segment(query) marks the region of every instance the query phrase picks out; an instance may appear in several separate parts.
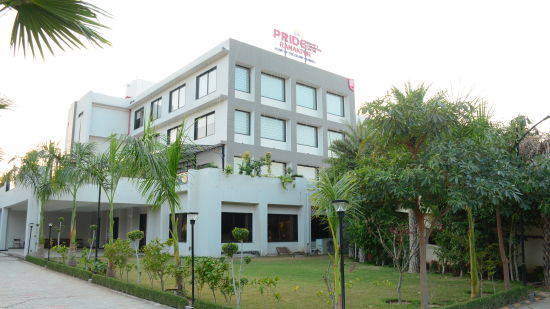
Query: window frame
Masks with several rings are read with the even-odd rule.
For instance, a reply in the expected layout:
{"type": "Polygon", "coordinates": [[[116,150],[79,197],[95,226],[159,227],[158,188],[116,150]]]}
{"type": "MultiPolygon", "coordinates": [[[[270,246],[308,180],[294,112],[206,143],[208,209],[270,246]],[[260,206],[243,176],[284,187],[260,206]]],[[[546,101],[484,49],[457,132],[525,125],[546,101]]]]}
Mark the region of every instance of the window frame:
{"type": "Polygon", "coordinates": [[[174,127],[173,127],[167,130],[167,145],[170,145],[171,143],[170,135],[172,131],[176,131],[181,127],[183,126],[179,125],[174,127]]]}
{"type": "Polygon", "coordinates": [[[143,105],[142,107],[134,111],[134,130],[136,130],[144,126],[144,112],[145,110],[143,105]],[[138,116],[137,118],[138,113],[141,113],[141,117],[139,119],[139,124],[138,121],[138,116]]]}
{"type": "MultiPolygon", "coordinates": [[[[215,89],[211,91],[210,88],[210,78],[209,74],[217,70],[217,66],[214,66],[214,67],[197,76],[196,79],[196,99],[199,99],[204,97],[216,91],[217,89],[217,81],[216,82],[216,89],[215,89]],[[202,76],[205,76],[203,75],[207,75],[206,81],[207,83],[206,94],[202,96],[199,96],[199,91],[200,85],[199,81],[202,76]]],[[[217,79],[217,75],[216,74],[216,79],[217,79]]]]}
{"type": "Polygon", "coordinates": [[[305,84],[296,82],[296,88],[298,88],[298,86],[309,88],[314,90],[314,108],[311,108],[307,106],[300,105],[298,104],[298,100],[296,100],[296,105],[301,107],[316,111],[318,110],[317,93],[317,88],[310,86],[309,86],[305,84]]]}
{"type": "MultiPolygon", "coordinates": [[[[254,241],[253,233],[254,217],[254,213],[252,212],[242,212],[226,211],[222,211],[221,214],[221,224],[220,228],[221,232],[220,237],[221,243],[225,243],[236,242],[238,241],[234,240],[230,232],[231,239],[228,241],[224,241],[223,236],[224,230],[223,228],[224,214],[239,215],[243,215],[245,216],[245,227],[243,228],[246,228],[246,223],[250,223],[249,226],[251,228],[247,228],[249,231],[249,239],[245,241],[242,242],[245,243],[253,243],[254,241]],[[247,220],[246,216],[249,216],[249,222],[246,222],[247,220]]],[[[236,227],[238,226],[233,226],[231,230],[236,227]]]]}
{"type": "Polygon", "coordinates": [[[286,129],[287,124],[287,120],[282,119],[274,117],[262,115],[260,117],[260,138],[282,142],[285,142],[286,144],[287,138],[287,127],[286,129]],[[262,118],[268,118],[281,121],[283,122],[283,140],[281,140],[265,137],[262,136],[262,118]]]}
{"type": "Polygon", "coordinates": [[[158,119],[161,118],[162,114],[162,97],[160,97],[155,100],[153,100],[150,104],[150,119],[153,121],[158,119]],[[156,119],[154,116],[154,107],[155,103],[158,103],[157,113],[156,114],[156,119]]]}
{"type": "Polygon", "coordinates": [[[251,112],[235,109],[234,112],[234,123],[236,118],[235,116],[237,111],[238,112],[244,113],[248,114],[248,133],[241,133],[236,131],[235,128],[235,124],[234,127],[234,133],[237,134],[249,136],[251,136],[251,112]]]}
{"type": "Polygon", "coordinates": [[[308,125],[301,123],[297,123],[296,126],[297,126],[296,133],[296,141],[297,145],[305,146],[310,147],[318,148],[319,146],[319,139],[318,130],[319,128],[314,126],[308,125]],[[315,129],[315,146],[304,144],[299,143],[298,140],[298,126],[303,126],[313,128],[315,129]]]}
{"type": "Polygon", "coordinates": [[[286,102],[286,79],[282,77],[276,76],[268,73],[262,72],[261,73],[260,79],[261,81],[261,76],[265,75],[276,79],[282,80],[283,84],[283,89],[282,96],[283,100],[279,100],[279,99],[266,96],[264,96],[262,91],[263,83],[261,83],[260,89],[260,93],[261,97],[281,102],[286,102]]]}
{"type": "MultiPolygon", "coordinates": [[[[186,243],[187,241],[187,213],[176,213],[176,219],[180,219],[178,221],[178,225],[182,227],[181,231],[178,227],[178,243],[186,243]],[[185,226],[185,229],[182,228],[185,226]],[[184,220],[181,219],[184,218],[184,220]]],[[[172,226],[171,215],[169,215],[169,238],[171,238],[172,226]]]]}
{"type": "Polygon", "coordinates": [[[326,92],[326,102],[327,108],[326,106],[327,114],[328,114],[340,117],[345,117],[345,97],[341,95],[334,93],[330,92],[326,92]],[[336,96],[340,98],[341,98],[341,110],[342,114],[336,114],[329,112],[328,103],[328,97],[329,95],[336,96]]]}
{"type": "Polygon", "coordinates": [[[169,113],[179,109],[185,106],[185,90],[184,93],[183,100],[183,104],[180,105],[181,99],[181,89],[186,89],[186,84],[183,84],[169,92],[169,113]],[[172,100],[172,93],[176,92],[177,90],[178,92],[178,103],[177,105],[178,107],[174,109],[174,106],[172,100]]]}
{"type": "MultiPolygon", "coordinates": [[[[298,214],[284,214],[272,213],[268,213],[267,223],[268,243],[278,243],[276,242],[285,243],[298,242],[299,240],[299,229],[298,218],[298,214]],[[279,237],[275,240],[270,240],[269,234],[271,225],[270,224],[271,222],[270,217],[281,217],[284,216],[292,217],[292,219],[291,219],[294,224],[294,229],[292,235],[292,239],[294,240],[281,240],[279,237]]],[[[277,222],[277,223],[280,222],[280,218],[277,222]]]]}
{"type": "Polygon", "coordinates": [[[209,130],[208,129],[208,116],[210,116],[215,115],[215,111],[213,111],[196,118],[195,117],[194,124],[194,140],[196,140],[210,136],[215,134],[215,117],[214,120],[214,131],[210,134],[208,134],[209,130]],[[207,118],[205,119],[206,123],[206,135],[201,137],[198,137],[198,120],[203,118],[207,118]]]}
{"type": "MultiPolygon", "coordinates": [[[[314,166],[301,164],[297,164],[296,167],[296,173],[298,173],[298,167],[300,167],[313,168],[315,171],[315,179],[318,179],[319,177],[319,173],[320,171],[318,166],[314,166]]],[[[304,179],[308,179],[306,178],[304,177],[304,179]]],[[[303,176],[305,175],[300,175],[303,176]]]]}
{"type": "MultiPolygon", "coordinates": [[[[251,93],[251,68],[241,65],[235,65],[235,69],[239,68],[242,69],[246,70],[248,74],[247,73],[248,83],[248,89],[247,91],[239,89],[236,88],[236,79],[235,77],[234,85],[234,89],[235,91],[239,91],[245,93],[251,93]]],[[[235,76],[236,78],[236,74],[235,72],[235,76]]],[[[236,73],[236,70],[235,71],[236,73]]]]}

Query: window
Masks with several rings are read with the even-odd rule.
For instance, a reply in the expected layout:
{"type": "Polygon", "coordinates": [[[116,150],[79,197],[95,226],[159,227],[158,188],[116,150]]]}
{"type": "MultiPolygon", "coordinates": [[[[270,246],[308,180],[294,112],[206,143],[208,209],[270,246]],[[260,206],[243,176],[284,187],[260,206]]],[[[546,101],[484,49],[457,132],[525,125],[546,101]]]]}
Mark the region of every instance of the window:
{"type": "Polygon", "coordinates": [[[172,143],[172,142],[176,140],[177,132],[181,125],[170,129],[167,132],[167,143],[168,145],[172,143]]]}
{"type": "Polygon", "coordinates": [[[265,116],[261,116],[261,137],[264,138],[276,140],[284,142],[286,141],[286,121],[279,119],[265,116]]]}
{"type": "Polygon", "coordinates": [[[202,97],[215,91],[216,91],[216,66],[208,71],[197,77],[197,92],[196,97],[197,99],[202,97]]]}
{"type": "MultiPolygon", "coordinates": [[[[177,222],[178,229],[177,227],[178,238],[179,242],[186,242],[187,238],[187,214],[183,213],[176,213],[175,215],[177,222]]],[[[171,216],[169,216],[169,238],[173,238],[172,235],[172,223],[171,216]]]]}
{"type": "Polygon", "coordinates": [[[315,110],[317,109],[316,93],[316,89],[311,87],[299,84],[296,84],[296,103],[299,107],[300,106],[315,110]]]}
{"type": "Polygon", "coordinates": [[[143,126],[144,122],[144,109],[143,107],[135,111],[134,124],[134,129],[137,129],[143,126]]]}
{"type": "Polygon", "coordinates": [[[155,120],[161,117],[161,111],[162,103],[161,98],[159,98],[151,103],[151,112],[150,110],[151,116],[151,120],[155,120]]]}
{"type": "Polygon", "coordinates": [[[186,89],[185,85],[183,85],[175,89],[170,92],[169,107],[169,112],[171,112],[180,108],[184,106],[185,104],[185,89],[186,89]]]}
{"type": "Polygon", "coordinates": [[[328,92],[326,96],[327,100],[327,113],[339,116],[344,116],[344,98],[341,96],[329,93],[328,92]]]}
{"type": "Polygon", "coordinates": [[[222,212],[222,218],[221,235],[222,243],[236,242],[232,235],[232,230],[236,227],[241,228],[245,228],[249,230],[249,234],[248,238],[244,242],[248,243],[252,242],[252,213],[240,213],[222,212]]]}
{"type": "Polygon", "coordinates": [[[298,232],[297,215],[275,214],[268,214],[268,242],[298,242],[298,232]]]}
{"type": "MultiPolygon", "coordinates": [[[[328,147],[330,147],[334,141],[343,139],[343,133],[338,132],[329,130],[328,133],[327,137],[328,147]]],[[[329,156],[334,156],[333,152],[329,150],[329,156]]]]}
{"type": "Polygon", "coordinates": [[[213,111],[212,113],[205,115],[195,119],[194,134],[194,140],[199,139],[208,136],[213,135],[215,132],[215,119],[214,117],[215,115],[213,111]]]}
{"type": "Polygon", "coordinates": [[[314,147],[318,147],[318,141],[317,128],[315,127],[309,126],[307,125],[297,124],[297,144],[307,146],[314,147]]]}
{"type": "Polygon", "coordinates": [[[235,90],[250,93],[250,69],[245,67],[237,66],[235,68],[235,90]]]}
{"type": "Polygon", "coordinates": [[[263,175],[267,175],[271,174],[273,176],[283,176],[285,175],[286,167],[286,163],[273,161],[271,165],[271,173],[269,173],[268,169],[265,165],[261,167],[261,174],[263,175]]]}
{"type": "Polygon", "coordinates": [[[236,110],[235,111],[235,125],[234,132],[238,134],[249,135],[251,134],[250,127],[250,114],[251,113],[242,111],[236,110]]]}
{"type": "Polygon", "coordinates": [[[285,79],[277,77],[263,73],[261,75],[261,96],[264,97],[284,102],[285,100],[285,79]]]}
{"type": "Polygon", "coordinates": [[[317,179],[318,173],[318,168],[314,167],[299,165],[297,167],[297,173],[298,175],[302,175],[305,179],[312,180],[313,180],[317,179]]]}

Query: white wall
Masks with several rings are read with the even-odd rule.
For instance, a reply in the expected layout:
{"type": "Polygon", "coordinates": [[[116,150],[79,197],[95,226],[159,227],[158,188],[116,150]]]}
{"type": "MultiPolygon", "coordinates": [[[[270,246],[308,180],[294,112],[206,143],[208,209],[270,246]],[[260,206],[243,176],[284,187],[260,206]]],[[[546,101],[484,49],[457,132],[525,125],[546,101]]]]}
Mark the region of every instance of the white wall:
{"type": "Polygon", "coordinates": [[[25,235],[26,223],[26,211],[16,211],[10,210],[8,218],[8,227],[7,240],[8,248],[13,247],[13,239],[21,239],[22,243],[26,241],[25,235]]]}

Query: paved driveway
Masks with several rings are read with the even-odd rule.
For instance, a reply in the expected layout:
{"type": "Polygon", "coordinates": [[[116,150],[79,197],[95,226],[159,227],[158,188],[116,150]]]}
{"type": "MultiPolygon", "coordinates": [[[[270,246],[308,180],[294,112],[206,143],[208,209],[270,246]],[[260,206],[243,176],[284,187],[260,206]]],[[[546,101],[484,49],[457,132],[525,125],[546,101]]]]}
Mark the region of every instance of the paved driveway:
{"type": "Polygon", "coordinates": [[[168,307],[127,295],[75,278],[59,273],[45,269],[39,266],[0,253],[0,308],[16,308],[20,309],[27,308],[80,308],[148,308],[163,309],[168,307]]]}

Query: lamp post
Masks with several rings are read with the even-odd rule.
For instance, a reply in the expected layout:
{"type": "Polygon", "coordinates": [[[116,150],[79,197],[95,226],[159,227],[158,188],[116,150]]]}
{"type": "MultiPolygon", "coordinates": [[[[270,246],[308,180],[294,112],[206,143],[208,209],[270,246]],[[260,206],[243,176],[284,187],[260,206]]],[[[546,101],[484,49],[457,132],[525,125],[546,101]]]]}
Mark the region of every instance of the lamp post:
{"type": "Polygon", "coordinates": [[[187,214],[190,220],[191,228],[191,258],[192,278],[192,291],[191,306],[195,305],[194,304],[195,296],[194,297],[195,289],[195,284],[194,263],[194,226],[199,213],[196,212],[191,212],[187,214]]]}
{"type": "Polygon", "coordinates": [[[27,254],[28,256],[30,252],[30,248],[32,239],[32,232],[34,224],[35,223],[31,223],[29,224],[30,228],[29,239],[27,246],[28,246],[27,250],[27,254]]]}
{"type": "Polygon", "coordinates": [[[340,275],[341,303],[341,309],[345,309],[345,291],[344,268],[344,261],[343,238],[343,220],[345,212],[349,203],[347,200],[335,200],[331,202],[333,206],[338,215],[339,223],[339,228],[338,235],[339,233],[340,265],[340,275]]]}
{"type": "Polygon", "coordinates": [[[99,260],[98,259],[99,242],[100,234],[100,227],[101,219],[100,215],[101,191],[101,187],[102,186],[98,185],[98,197],[97,216],[97,221],[96,238],[96,242],[95,261],[99,260]]]}
{"type": "Polygon", "coordinates": [[[49,234],[48,239],[49,243],[48,248],[48,261],[50,261],[50,251],[52,243],[51,237],[51,233],[53,224],[51,223],[48,224],[49,230],[49,234]]]}

